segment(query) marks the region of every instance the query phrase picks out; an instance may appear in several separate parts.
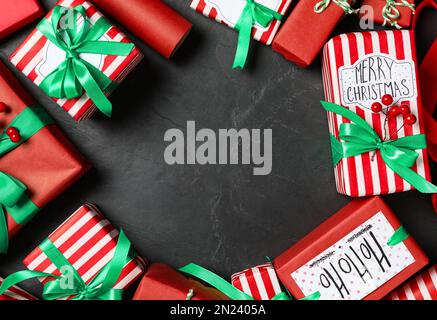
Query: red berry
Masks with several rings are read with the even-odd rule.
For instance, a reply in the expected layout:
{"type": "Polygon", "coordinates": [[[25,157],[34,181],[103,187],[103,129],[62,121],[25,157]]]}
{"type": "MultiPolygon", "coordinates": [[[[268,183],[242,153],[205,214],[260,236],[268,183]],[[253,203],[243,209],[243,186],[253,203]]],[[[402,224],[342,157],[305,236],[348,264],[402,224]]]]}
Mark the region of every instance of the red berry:
{"type": "Polygon", "coordinates": [[[0,102],[0,112],[5,112],[7,110],[7,106],[4,102],[0,102]]]}
{"type": "Polygon", "coordinates": [[[397,106],[393,106],[391,107],[390,107],[387,114],[389,118],[392,118],[398,116],[400,113],[399,107],[397,106]]]}
{"type": "Polygon", "coordinates": [[[17,128],[15,127],[10,127],[6,130],[6,134],[9,136],[15,135],[19,135],[19,132],[17,128]]]}
{"type": "Polygon", "coordinates": [[[10,136],[9,135],[10,140],[15,143],[16,143],[20,142],[21,138],[21,135],[19,134],[14,134],[10,136]]]}
{"type": "Polygon", "coordinates": [[[404,120],[407,125],[411,125],[415,124],[417,120],[416,116],[412,114],[409,114],[405,116],[404,120]]]}
{"type": "Polygon", "coordinates": [[[387,94],[382,96],[381,101],[384,105],[388,106],[392,104],[393,102],[393,97],[391,95],[387,94]]]}
{"type": "Polygon", "coordinates": [[[381,103],[377,102],[374,102],[371,107],[371,110],[375,113],[377,113],[381,112],[383,107],[381,103]]]}
{"type": "Polygon", "coordinates": [[[403,103],[400,107],[400,113],[403,115],[407,115],[411,113],[410,107],[408,105],[404,104],[403,103]]]}

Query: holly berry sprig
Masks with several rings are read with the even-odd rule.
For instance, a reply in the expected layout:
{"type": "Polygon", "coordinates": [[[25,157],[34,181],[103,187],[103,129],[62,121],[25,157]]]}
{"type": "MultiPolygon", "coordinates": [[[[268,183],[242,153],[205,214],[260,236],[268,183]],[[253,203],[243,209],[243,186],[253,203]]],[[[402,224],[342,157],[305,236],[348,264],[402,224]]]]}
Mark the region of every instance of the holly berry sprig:
{"type": "MultiPolygon", "coordinates": [[[[415,124],[417,121],[416,115],[412,114],[410,107],[406,104],[402,104],[399,106],[394,104],[394,100],[391,94],[386,94],[381,97],[381,102],[375,101],[371,106],[371,110],[375,113],[382,113],[386,116],[384,123],[384,141],[387,137],[387,132],[386,130],[388,119],[392,119],[402,115],[404,123],[399,129],[397,129],[396,133],[400,131],[405,125],[411,126],[415,124]]],[[[389,136],[391,140],[391,133],[389,136]]]]}
{"type": "MultiPolygon", "coordinates": [[[[19,130],[15,127],[10,127],[6,129],[6,133],[9,139],[14,143],[18,143],[20,142],[22,137],[21,136],[19,130]]],[[[0,102],[0,113],[3,113],[7,111],[7,106],[4,102],[0,102]]]]}

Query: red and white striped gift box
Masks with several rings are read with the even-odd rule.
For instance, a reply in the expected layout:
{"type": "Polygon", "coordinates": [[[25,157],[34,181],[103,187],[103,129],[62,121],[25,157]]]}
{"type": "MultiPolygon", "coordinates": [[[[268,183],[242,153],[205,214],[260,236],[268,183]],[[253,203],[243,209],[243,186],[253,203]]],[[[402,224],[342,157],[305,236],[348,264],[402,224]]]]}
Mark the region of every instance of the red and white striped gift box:
{"type": "MultiPolygon", "coordinates": [[[[191,7],[198,12],[229,27],[234,28],[246,4],[246,0],[192,0],[191,7]]],[[[269,26],[265,28],[257,24],[254,27],[252,33],[253,38],[268,45],[271,44],[280,26],[281,22],[282,21],[274,20],[269,26]]],[[[256,2],[276,11],[283,15],[287,12],[291,2],[291,0],[259,0],[254,2],[256,2]]]]}
{"type": "MultiPolygon", "coordinates": [[[[87,285],[97,274],[113,257],[117,243],[119,232],[99,211],[94,205],[87,204],[81,207],[48,237],[59,250],[77,271],[87,285]]],[[[136,257],[129,260],[124,267],[119,279],[113,289],[126,289],[142,275],[146,265],[142,258],[136,257]]],[[[38,246],[34,251],[29,254],[23,261],[28,269],[33,270],[60,275],[61,273],[38,246]]],[[[42,280],[44,284],[52,279],[46,278],[42,280]]]]}
{"type": "Polygon", "coordinates": [[[263,265],[248,269],[236,274],[232,275],[232,282],[233,286],[251,296],[256,300],[270,300],[274,297],[282,292],[281,286],[273,266],[271,263],[268,263],[263,265]]]}
{"type": "MultiPolygon", "coordinates": [[[[2,295],[0,295],[0,301],[3,300],[37,300],[35,297],[20,288],[16,286],[13,286],[2,295]]],[[[3,281],[3,280],[0,276],[0,287],[3,281]]]]}
{"type": "Polygon", "coordinates": [[[411,280],[390,294],[386,299],[389,300],[437,300],[437,264],[432,267],[415,278],[411,280]]]}
{"type": "MultiPolygon", "coordinates": [[[[414,34],[410,31],[393,30],[395,31],[384,31],[343,34],[333,38],[325,45],[323,55],[323,76],[326,100],[348,108],[367,121],[382,138],[388,137],[392,139],[424,133],[424,123],[422,118],[418,80],[417,61],[414,34]],[[396,104],[407,104],[418,120],[414,125],[403,125],[402,116],[388,119],[385,123],[385,116],[381,113],[375,113],[370,110],[371,102],[380,101],[383,94],[391,94],[396,104]]],[[[337,187],[339,193],[355,197],[394,193],[412,190],[412,186],[391,170],[383,161],[379,152],[369,153],[341,160],[335,168],[335,176],[337,187]]],[[[430,179],[429,166],[426,150],[418,150],[419,156],[415,165],[412,169],[428,180],[430,179]]],[[[340,124],[349,121],[341,116],[328,112],[329,132],[337,138],[340,124]]]]}
{"type": "MultiPolygon", "coordinates": [[[[10,57],[10,61],[31,80],[38,86],[51,71],[55,67],[61,63],[65,53],[61,52],[53,45],[48,40],[36,27],[25,40],[10,57]]],[[[98,68],[116,84],[121,83],[143,58],[142,54],[136,46],[128,56],[96,55],[88,55],[89,62],[98,68]]],[[[85,92],[81,97],[73,99],[52,99],[55,101],[77,121],[89,118],[96,110],[96,106],[85,92]]],[[[92,24],[104,17],[96,8],[87,1],[79,0],[61,0],[56,4],[66,7],[74,7],[78,5],[83,5],[92,24]]],[[[125,42],[129,43],[131,42],[117,27],[113,26],[98,40],[103,41],[125,42]]],[[[50,19],[51,11],[45,18],[50,19]]]]}

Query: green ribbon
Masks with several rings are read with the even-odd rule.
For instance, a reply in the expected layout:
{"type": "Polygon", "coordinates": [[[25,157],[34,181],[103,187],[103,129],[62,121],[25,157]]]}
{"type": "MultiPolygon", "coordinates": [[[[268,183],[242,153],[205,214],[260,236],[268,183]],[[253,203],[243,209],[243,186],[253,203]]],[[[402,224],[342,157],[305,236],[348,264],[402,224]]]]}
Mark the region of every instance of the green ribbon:
{"type": "Polygon", "coordinates": [[[322,294],[318,291],[316,292],[315,292],[305,297],[300,299],[301,301],[318,300],[320,299],[321,295],[322,294]]]}
{"type": "Polygon", "coordinates": [[[45,240],[40,247],[43,252],[56,267],[59,271],[63,272],[63,276],[58,276],[53,274],[30,270],[26,270],[15,273],[6,278],[0,288],[0,295],[13,286],[23,281],[35,278],[44,277],[54,278],[55,280],[47,282],[44,287],[43,296],[44,300],[53,300],[72,297],[72,300],[122,300],[123,289],[113,289],[120,276],[124,266],[127,262],[131,248],[131,243],[123,231],[121,231],[113,257],[87,285],[83,280],[77,271],[49,239],[45,240]],[[66,283],[66,278],[72,271],[72,284],[66,283]]]}
{"type": "MultiPolygon", "coordinates": [[[[10,174],[0,171],[0,253],[4,254],[8,251],[9,243],[9,239],[6,212],[12,217],[17,224],[26,224],[40,209],[31,200],[27,194],[27,187],[21,182],[10,174]]],[[[0,156],[7,154],[24,143],[39,131],[46,126],[53,123],[53,120],[42,107],[32,106],[26,108],[11,121],[0,136],[0,156]],[[15,127],[19,132],[21,137],[20,141],[16,143],[11,141],[6,132],[9,127],[15,127]]]]}
{"type": "Polygon", "coordinates": [[[382,15],[384,20],[383,25],[384,27],[388,24],[392,25],[390,26],[395,26],[396,28],[401,29],[401,28],[397,22],[400,16],[400,12],[398,8],[396,7],[406,7],[410,9],[414,14],[415,10],[415,5],[412,3],[410,3],[406,0],[397,1],[395,0],[386,0],[386,3],[382,10],[382,15]]]}
{"type": "MultiPolygon", "coordinates": [[[[254,300],[254,298],[236,288],[231,284],[219,276],[212,272],[196,264],[192,263],[178,269],[182,272],[199,279],[215,288],[233,300],[254,300]]],[[[272,300],[290,300],[290,297],[286,293],[282,292],[274,297],[272,300]]]]}
{"type": "Polygon", "coordinates": [[[387,242],[387,245],[390,246],[395,246],[401,243],[407,239],[408,239],[410,235],[409,234],[403,226],[399,227],[387,242]]]}
{"type": "Polygon", "coordinates": [[[81,97],[84,90],[101,112],[110,117],[112,113],[112,105],[104,93],[113,90],[113,83],[105,74],[91,64],[81,58],[82,53],[92,54],[125,56],[129,55],[134,46],[132,43],[124,43],[108,41],[98,41],[111,26],[106,19],[101,18],[93,25],[89,21],[85,9],[81,4],[73,8],[68,8],[60,6],[56,6],[52,11],[51,22],[46,19],[42,20],[37,27],[42,34],[52,43],[65,52],[65,60],[51,73],[40,83],[40,88],[47,93],[50,97],[70,99],[81,97]],[[65,28],[61,28],[61,19],[65,16],[67,19],[65,28]],[[84,20],[80,28],[77,24],[79,17],[84,20]]]}
{"type": "Polygon", "coordinates": [[[233,69],[238,68],[244,68],[247,59],[253,26],[257,23],[263,27],[267,27],[274,19],[281,21],[283,17],[281,14],[271,9],[252,0],[246,0],[246,4],[240,17],[235,27],[239,32],[237,49],[233,65],[233,69]]]}
{"type": "Polygon", "coordinates": [[[337,140],[334,136],[331,135],[331,142],[333,158],[333,165],[336,166],[341,159],[355,156],[379,150],[382,158],[388,167],[419,191],[423,193],[437,193],[437,187],[415,172],[411,168],[416,162],[419,155],[415,150],[426,149],[426,138],[424,134],[408,136],[393,140],[382,141],[380,137],[366,121],[348,109],[333,103],[321,101],[325,110],[333,113],[338,114],[351,121],[351,123],[341,123],[339,131],[339,138],[344,141],[337,140]]]}
{"type": "MultiPolygon", "coordinates": [[[[353,9],[347,0],[332,0],[333,3],[337,5],[344,10],[346,14],[353,14],[357,13],[360,9],[353,9]]],[[[319,14],[323,12],[328,8],[331,3],[331,0],[321,0],[321,1],[317,3],[314,7],[314,12],[319,13],[319,14]]]]}

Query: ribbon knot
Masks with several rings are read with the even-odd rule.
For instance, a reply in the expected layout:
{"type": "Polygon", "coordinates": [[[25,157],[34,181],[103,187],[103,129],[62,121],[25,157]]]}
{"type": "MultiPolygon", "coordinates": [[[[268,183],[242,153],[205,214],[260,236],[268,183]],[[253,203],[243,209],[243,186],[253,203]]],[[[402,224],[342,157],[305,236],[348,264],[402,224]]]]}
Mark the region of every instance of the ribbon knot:
{"type": "Polygon", "coordinates": [[[386,0],[386,3],[382,10],[382,15],[384,20],[383,25],[384,27],[388,24],[397,28],[397,29],[401,29],[401,27],[398,23],[397,21],[400,17],[400,12],[397,6],[402,7],[408,7],[414,14],[415,10],[415,4],[411,3],[406,0],[402,0],[398,2],[395,0],[386,0]]]}
{"type": "Polygon", "coordinates": [[[265,28],[275,19],[280,21],[283,17],[280,13],[252,0],[246,0],[246,4],[239,19],[234,28],[239,31],[238,42],[237,49],[233,65],[233,69],[238,68],[244,68],[247,60],[251,38],[252,29],[256,23],[265,28]]]}
{"type": "Polygon", "coordinates": [[[331,1],[344,10],[346,14],[353,14],[357,13],[360,9],[353,9],[347,0],[321,0],[321,1],[317,3],[314,7],[314,12],[318,13],[322,13],[323,12],[330,6],[331,2],[331,1]]]}
{"type": "Polygon", "coordinates": [[[53,9],[50,22],[46,19],[42,20],[37,27],[42,34],[51,42],[66,53],[65,60],[43,80],[39,87],[51,97],[61,99],[70,99],[82,97],[84,90],[98,109],[107,116],[112,116],[112,105],[104,93],[113,90],[113,82],[103,72],[80,56],[84,53],[89,54],[128,56],[134,47],[133,43],[124,43],[100,40],[111,26],[106,19],[100,18],[94,25],[90,22],[82,5],[71,8],[57,6],[53,9]],[[63,16],[68,16],[68,23],[60,23],[63,16]]]}

